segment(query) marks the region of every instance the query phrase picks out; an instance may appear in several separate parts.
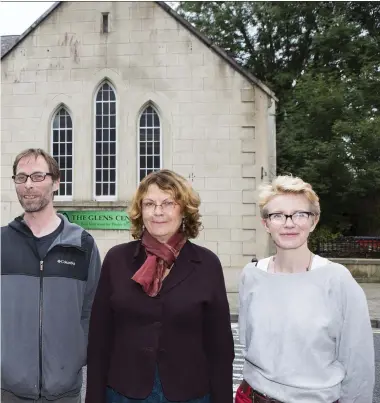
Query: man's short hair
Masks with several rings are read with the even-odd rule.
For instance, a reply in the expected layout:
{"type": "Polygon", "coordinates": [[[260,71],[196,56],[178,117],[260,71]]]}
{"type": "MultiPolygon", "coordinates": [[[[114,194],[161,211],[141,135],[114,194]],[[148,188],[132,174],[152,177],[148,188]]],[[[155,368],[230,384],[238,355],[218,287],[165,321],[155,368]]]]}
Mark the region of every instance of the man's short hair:
{"type": "Polygon", "coordinates": [[[15,159],[13,165],[13,175],[16,175],[17,167],[20,160],[25,157],[34,157],[36,160],[40,156],[44,158],[48,165],[49,169],[49,173],[51,173],[52,179],[53,181],[57,181],[60,177],[60,172],[58,164],[56,160],[48,153],[42,149],[38,148],[30,148],[23,151],[18,154],[15,159]]]}

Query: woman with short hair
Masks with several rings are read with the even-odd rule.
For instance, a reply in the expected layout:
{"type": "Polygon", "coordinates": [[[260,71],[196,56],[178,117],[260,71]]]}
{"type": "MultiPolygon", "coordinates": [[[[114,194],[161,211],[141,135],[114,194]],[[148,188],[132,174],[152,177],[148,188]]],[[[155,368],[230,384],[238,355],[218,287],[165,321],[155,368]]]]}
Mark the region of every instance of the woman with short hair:
{"type": "Polygon", "coordinates": [[[345,266],[313,254],[308,247],[308,237],[317,225],[320,215],[319,200],[311,185],[298,178],[290,176],[278,176],[271,184],[263,186],[259,195],[260,210],[263,224],[276,246],[276,255],[246,265],[242,273],[239,292],[240,302],[239,319],[241,343],[245,346],[244,380],[237,392],[236,401],[300,403],[372,403],[374,383],[374,346],[366,296],[345,266]]]}
{"type": "Polygon", "coordinates": [[[158,403],[180,402],[197,403],[231,403],[233,399],[232,382],[232,365],[234,357],[234,350],[228,302],[221,263],[215,254],[205,248],[191,243],[188,239],[197,237],[201,226],[199,210],[200,198],[183,177],[169,170],[162,170],[150,174],[142,180],[133,199],[130,211],[131,231],[135,241],[115,246],[106,254],[92,310],[89,334],[88,356],[87,403],[130,403],[135,402],[158,403]]]}

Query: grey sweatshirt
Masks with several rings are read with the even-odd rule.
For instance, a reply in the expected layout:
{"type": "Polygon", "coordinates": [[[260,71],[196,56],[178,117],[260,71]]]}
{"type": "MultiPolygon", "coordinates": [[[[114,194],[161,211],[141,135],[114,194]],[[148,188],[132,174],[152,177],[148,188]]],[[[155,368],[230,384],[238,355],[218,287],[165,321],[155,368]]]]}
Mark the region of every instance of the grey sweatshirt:
{"type": "Polygon", "coordinates": [[[282,273],[268,273],[267,269],[270,257],[259,261],[257,266],[253,263],[247,264],[242,273],[239,292],[240,301],[239,320],[241,344],[245,345],[244,353],[245,359],[243,374],[245,380],[256,390],[285,403],[331,403],[339,399],[339,403],[372,403],[374,383],[374,344],[367,303],[364,292],[344,266],[315,255],[310,272],[288,274],[282,273]]]}

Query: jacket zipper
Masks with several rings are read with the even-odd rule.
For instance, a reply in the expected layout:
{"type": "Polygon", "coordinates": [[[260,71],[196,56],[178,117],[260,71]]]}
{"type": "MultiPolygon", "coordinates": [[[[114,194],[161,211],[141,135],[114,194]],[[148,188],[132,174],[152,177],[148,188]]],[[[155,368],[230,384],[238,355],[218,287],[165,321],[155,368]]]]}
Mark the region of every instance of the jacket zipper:
{"type": "Polygon", "coordinates": [[[44,263],[41,259],[40,264],[40,293],[39,314],[39,395],[41,398],[42,388],[42,326],[43,304],[43,263],[44,263]]]}

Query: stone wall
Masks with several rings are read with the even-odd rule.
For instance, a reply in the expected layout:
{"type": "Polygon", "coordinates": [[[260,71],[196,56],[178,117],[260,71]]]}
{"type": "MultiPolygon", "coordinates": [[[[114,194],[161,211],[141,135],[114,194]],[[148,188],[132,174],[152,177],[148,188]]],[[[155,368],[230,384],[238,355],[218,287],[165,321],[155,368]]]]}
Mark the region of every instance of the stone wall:
{"type": "Polygon", "coordinates": [[[380,259],[366,259],[332,258],[329,260],[339,263],[343,265],[349,269],[351,273],[358,282],[367,282],[365,283],[374,282],[380,282],[380,259]]]}

